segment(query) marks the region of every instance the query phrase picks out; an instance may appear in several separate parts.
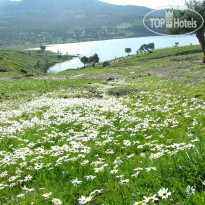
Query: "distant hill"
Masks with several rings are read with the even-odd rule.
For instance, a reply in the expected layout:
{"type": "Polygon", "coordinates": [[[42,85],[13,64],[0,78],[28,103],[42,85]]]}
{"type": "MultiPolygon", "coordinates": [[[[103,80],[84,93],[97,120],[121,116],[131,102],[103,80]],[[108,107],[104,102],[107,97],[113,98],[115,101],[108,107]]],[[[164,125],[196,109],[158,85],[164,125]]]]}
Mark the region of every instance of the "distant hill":
{"type": "Polygon", "coordinates": [[[114,13],[130,15],[132,14],[143,15],[149,11],[150,11],[150,9],[145,7],[139,6],[126,6],[114,5],[103,2],[96,0],[57,0],[23,0],[19,2],[10,2],[7,0],[0,0],[0,5],[3,4],[8,7],[7,8],[3,7],[0,9],[3,13],[10,14],[18,14],[22,13],[23,14],[33,12],[43,15],[56,14],[67,14],[72,12],[73,13],[100,13],[114,13]]]}
{"type": "Polygon", "coordinates": [[[23,0],[20,2],[11,2],[4,0],[0,0],[0,31],[1,43],[2,45],[13,42],[13,44],[23,44],[47,43],[76,41],[105,39],[151,35],[142,25],[142,19],[151,9],[145,7],[133,6],[124,6],[114,5],[98,1],[99,0],[23,0]]]}

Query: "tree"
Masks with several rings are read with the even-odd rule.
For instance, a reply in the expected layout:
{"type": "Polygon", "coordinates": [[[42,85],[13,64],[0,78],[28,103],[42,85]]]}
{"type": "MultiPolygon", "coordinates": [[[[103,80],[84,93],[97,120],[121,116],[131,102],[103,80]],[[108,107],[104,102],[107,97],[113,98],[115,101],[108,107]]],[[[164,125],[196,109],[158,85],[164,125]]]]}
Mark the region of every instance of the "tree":
{"type": "Polygon", "coordinates": [[[131,54],[131,48],[125,48],[125,52],[128,53],[128,57],[130,52],[131,54]]]}
{"type": "Polygon", "coordinates": [[[98,54],[94,54],[94,55],[89,57],[88,60],[88,64],[92,65],[94,67],[96,63],[99,63],[99,59],[100,61],[98,54]]]}
{"type": "MultiPolygon", "coordinates": [[[[195,19],[197,19],[197,29],[198,29],[195,33],[198,40],[202,48],[202,51],[204,55],[203,59],[203,63],[205,63],[205,38],[204,34],[205,28],[205,23],[202,24],[202,19],[196,14],[192,11],[187,9],[188,10],[183,10],[175,9],[173,10],[174,14],[174,17],[177,18],[184,20],[185,19],[190,21],[194,18],[195,19]],[[202,26],[200,29],[201,24],[202,26]]],[[[185,3],[185,4],[188,8],[193,10],[197,12],[205,19],[205,0],[201,1],[195,0],[190,0],[190,1],[185,3]]],[[[188,33],[193,31],[193,28],[187,28],[183,27],[185,28],[173,28],[167,29],[170,34],[177,34],[188,33]]]]}
{"type": "Polygon", "coordinates": [[[147,43],[147,48],[149,52],[152,52],[155,48],[155,44],[153,43],[149,43],[148,45],[147,43]]]}
{"type": "Polygon", "coordinates": [[[40,48],[42,52],[46,50],[46,46],[42,45],[41,44],[40,48]]]}
{"type": "Polygon", "coordinates": [[[94,67],[93,62],[93,56],[90,56],[88,59],[88,64],[93,65],[94,67]]]}
{"type": "Polygon", "coordinates": [[[141,45],[139,49],[138,48],[139,53],[141,53],[145,52],[145,44],[141,45]]]}
{"type": "Polygon", "coordinates": [[[146,51],[150,52],[149,53],[153,51],[155,48],[155,47],[154,43],[148,43],[150,44],[145,44],[141,45],[139,49],[138,48],[138,53],[148,52],[146,51]]]}
{"type": "Polygon", "coordinates": [[[92,62],[94,67],[96,63],[99,63],[99,59],[100,61],[98,54],[94,54],[92,57],[92,62]]]}
{"type": "Polygon", "coordinates": [[[110,65],[110,62],[108,61],[104,61],[103,63],[103,67],[106,67],[110,65]]]}
{"type": "Polygon", "coordinates": [[[96,63],[99,63],[99,59],[100,61],[98,54],[94,54],[94,55],[89,57],[89,58],[85,56],[84,56],[81,58],[80,59],[81,61],[84,65],[85,68],[85,65],[89,64],[93,66],[95,66],[96,63]]]}
{"type": "Polygon", "coordinates": [[[81,59],[80,57],[81,62],[84,64],[84,69],[86,65],[87,64],[89,63],[89,58],[85,56],[84,55],[81,59]]]}
{"type": "Polygon", "coordinates": [[[175,43],[174,47],[178,47],[179,43],[180,42],[175,42],[175,43]]]}
{"type": "Polygon", "coordinates": [[[62,53],[64,53],[58,50],[57,51],[58,57],[59,59],[62,58],[62,53]]]}

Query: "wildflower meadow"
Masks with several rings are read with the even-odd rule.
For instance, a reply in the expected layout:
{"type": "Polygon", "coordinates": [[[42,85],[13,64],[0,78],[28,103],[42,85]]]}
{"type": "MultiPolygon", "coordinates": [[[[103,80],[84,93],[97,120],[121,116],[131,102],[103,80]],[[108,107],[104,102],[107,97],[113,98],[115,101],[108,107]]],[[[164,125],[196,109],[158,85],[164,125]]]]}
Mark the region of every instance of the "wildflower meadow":
{"type": "Polygon", "coordinates": [[[127,78],[123,85],[119,84],[123,79],[118,79],[111,81],[99,80],[33,79],[25,79],[1,82],[0,87],[2,91],[11,90],[10,98],[1,101],[0,120],[0,204],[46,204],[91,204],[140,205],[148,204],[171,205],[176,204],[180,205],[205,204],[205,152],[204,148],[205,116],[204,84],[194,82],[182,81],[150,76],[146,76],[142,78],[127,78]],[[38,92],[48,88],[47,92],[38,92]]]}

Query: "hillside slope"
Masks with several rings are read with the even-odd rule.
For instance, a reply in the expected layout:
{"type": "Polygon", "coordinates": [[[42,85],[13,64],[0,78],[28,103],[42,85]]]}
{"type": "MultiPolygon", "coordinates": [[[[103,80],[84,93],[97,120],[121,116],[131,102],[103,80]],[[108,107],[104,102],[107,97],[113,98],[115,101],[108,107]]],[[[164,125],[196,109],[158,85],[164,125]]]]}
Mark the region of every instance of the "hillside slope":
{"type": "Polygon", "coordinates": [[[0,77],[17,77],[33,75],[41,75],[47,71],[48,67],[55,63],[60,62],[67,60],[71,58],[70,56],[60,56],[59,58],[59,55],[51,52],[43,51],[45,52],[35,51],[30,51],[10,50],[0,50],[0,77]]]}
{"type": "Polygon", "coordinates": [[[103,39],[128,37],[148,35],[151,35],[142,24],[142,19],[151,9],[139,6],[125,6],[113,5],[95,0],[47,0],[42,1],[40,0],[24,0],[19,2],[9,2],[0,5],[0,45],[22,44],[31,43],[29,44],[50,43],[62,43],[72,41],[79,41],[103,39]]]}

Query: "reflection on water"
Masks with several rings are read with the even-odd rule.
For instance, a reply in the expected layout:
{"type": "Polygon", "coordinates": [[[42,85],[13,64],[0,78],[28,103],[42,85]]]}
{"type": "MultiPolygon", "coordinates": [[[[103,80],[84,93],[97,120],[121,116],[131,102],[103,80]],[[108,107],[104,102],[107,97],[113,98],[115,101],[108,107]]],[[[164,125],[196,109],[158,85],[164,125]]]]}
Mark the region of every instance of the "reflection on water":
{"type": "MultiPolygon", "coordinates": [[[[96,53],[99,55],[101,63],[102,62],[107,60],[111,60],[115,58],[122,57],[127,55],[125,52],[125,48],[132,48],[132,53],[130,54],[135,54],[136,52],[142,44],[155,43],[155,47],[156,49],[175,46],[175,42],[179,42],[179,46],[183,46],[192,44],[194,45],[198,44],[197,38],[193,35],[182,35],[177,37],[169,36],[160,36],[142,37],[138,38],[118,39],[99,41],[84,42],[64,44],[48,45],[46,49],[47,50],[54,52],[60,51],[64,53],[64,54],[68,53],[69,55],[73,55],[80,54],[80,56],[90,56],[96,53]]],[[[83,66],[78,57],[76,57],[71,60],[67,61],[68,62],[59,63],[51,67],[49,71],[51,73],[55,73],[69,69],[75,69],[83,66]]]]}

